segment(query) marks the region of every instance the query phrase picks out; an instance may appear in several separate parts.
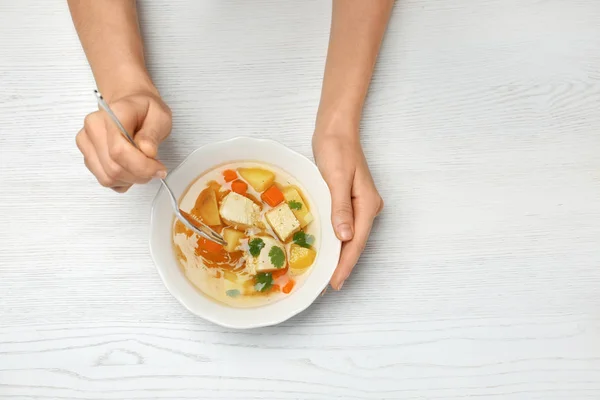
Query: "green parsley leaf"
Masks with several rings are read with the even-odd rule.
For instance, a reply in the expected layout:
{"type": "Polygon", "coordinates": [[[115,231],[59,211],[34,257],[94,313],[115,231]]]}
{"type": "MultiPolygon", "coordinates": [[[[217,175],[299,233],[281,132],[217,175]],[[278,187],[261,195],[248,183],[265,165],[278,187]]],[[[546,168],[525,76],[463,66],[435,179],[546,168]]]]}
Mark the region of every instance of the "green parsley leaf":
{"type": "Polygon", "coordinates": [[[307,234],[303,231],[298,231],[300,232],[295,233],[293,237],[293,242],[298,245],[305,248],[310,248],[312,244],[314,244],[315,239],[313,235],[307,234]]]}
{"type": "Polygon", "coordinates": [[[255,282],[256,282],[254,287],[256,291],[262,292],[267,291],[272,286],[273,280],[271,273],[260,273],[255,276],[255,282]]]}
{"type": "Polygon", "coordinates": [[[264,247],[265,245],[264,241],[260,238],[255,238],[249,242],[249,248],[250,254],[254,257],[258,257],[261,251],[264,247]]]}
{"type": "Polygon", "coordinates": [[[304,231],[299,231],[294,234],[293,239],[294,243],[298,244],[302,242],[305,242],[305,239],[306,235],[304,231]]]}
{"type": "Polygon", "coordinates": [[[275,246],[273,246],[270,251],[269,254],[270,259],[272,263],[276,268],[280,268],[284,266],[285,260],[285,254],[283,250],[279,247],[275,246]]]}
{"type": "Polygon", "coordinates": [[[295,210],[301,210],[302,208],[302,203],[294,200],[292,200],[288,202],[290,209],[295,210]]]}
{"type": "Polygon", "coordinates": [[[231,289],[226,291],[226,295],[230,297],[236,297],[240,295],[241,294],[239,290],[237,289],[231,289]]]}

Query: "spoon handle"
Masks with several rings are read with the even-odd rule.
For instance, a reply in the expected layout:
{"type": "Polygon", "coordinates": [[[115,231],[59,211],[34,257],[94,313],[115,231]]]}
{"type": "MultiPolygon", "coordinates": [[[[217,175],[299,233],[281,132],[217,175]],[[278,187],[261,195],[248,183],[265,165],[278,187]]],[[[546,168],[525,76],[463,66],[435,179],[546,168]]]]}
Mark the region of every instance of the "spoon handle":
{"type": "Polygon", "coordinates": [[[106,102],[101,94],[98,90],[94,90],[95,95],[96,95],[99,106],[108,114],[111,119],[117,126],[122,134],[135,148],[139,150],[139,148],[135,142],[134,143],[133,137],[129,134],[120,121],[106,102]]]}
{"type": "MultiPolygon", "coordinates": [[[[223,237],[209,227],[203,224],[199,226],[190,223],[181,213],[176,197],[164,179],[160,179],[161,184],[165,189],[171,200],[173,210],[177,218],[187,227],[201,236],[207,239],[223,245],[227,244],[223,237]]],[[[137,149],[139,149],[133,138],[127,131],[110,107],[106,102],[101,94],[98,90],[94,90],[99,106],[108,114],[111,119],[117,126],[122,135],[137,149]]]]}

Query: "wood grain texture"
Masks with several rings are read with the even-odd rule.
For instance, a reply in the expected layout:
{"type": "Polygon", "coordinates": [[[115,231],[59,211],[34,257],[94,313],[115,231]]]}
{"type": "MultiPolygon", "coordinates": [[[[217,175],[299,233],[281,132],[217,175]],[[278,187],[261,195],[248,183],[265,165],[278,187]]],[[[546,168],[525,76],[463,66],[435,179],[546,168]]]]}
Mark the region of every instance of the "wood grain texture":
{"type": "MultiPolygon", "coordinates": [[[[365,151],[387,206],[356,271],[341,293],[329,292],[304,313],[280,326],[246,332],[221,329],[190,315],[166,291],[154,269],[147,248],[150,204],[158,186],[137,187],[123,197],[101,189],[86,171],[73,141],[85,114],[94,109],[93,80],[74,32],[65,1],[0,1],[0,399],[467,399],[600,399],[600,7],[598,0],[402,0],[395,8],[367,105],[362,129],[365,151]]],[[[169,168],[177,165],[188,153],[204,143],[240,135],[276,138],[308,157],[327,41],[330,7],[329,1],[147,0],[139,2],[150,68],[162,93],[174,112],[174,131],[159,153],[169,168]]]]}

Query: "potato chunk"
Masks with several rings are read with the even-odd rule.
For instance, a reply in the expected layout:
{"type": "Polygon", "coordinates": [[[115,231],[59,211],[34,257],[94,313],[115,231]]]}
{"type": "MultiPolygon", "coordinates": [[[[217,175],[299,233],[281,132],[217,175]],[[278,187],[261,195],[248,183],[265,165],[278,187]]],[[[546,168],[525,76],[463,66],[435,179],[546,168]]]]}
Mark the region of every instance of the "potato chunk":
{"type": "Polygon", "coordinates": [[[234,229],[230,228],[225,228],[223,232],[223,237],[227,244],[225,247],[225,250],[230,253],[236,251],[240,243],[240,240],[244,237],[244,233],[234,229]]]}
{"type": "Polygon", "coordinates": [[[301,228],[303,228],[313,221],[313,216],[310,212],[308,206],[300,194],[299,190],[293,186],[287,186],[282,191],[286,202],[287,202],[295,216],[300,223],[301,228]]]}
{"type": "Polygon", "coordinates": [[[246,181],[258,192],[262,192],[268,188],[272,185],[275,179],[275,174],[272,172],[264,169],[258,168],[238,168],[238,172],[242,178],[246,181]]]}
{"type": "Polygon", "coordinates": [[[215,190],[209,186],[201,192],[197,199],[194,208],[189,212],[193,215],[199,216],[202,222],[211,226],[216,226],[221,224],[217,202],[217,198],[215,190]]]}
{"type": "Polygon", "coordinates": [[[316,251],[310,248],[302,247],[296,244],[292,244],[290,248],[289,264],[292,272],[296,275],[303,273],[306,269],[312,265],[316,257],[316,251]]]}

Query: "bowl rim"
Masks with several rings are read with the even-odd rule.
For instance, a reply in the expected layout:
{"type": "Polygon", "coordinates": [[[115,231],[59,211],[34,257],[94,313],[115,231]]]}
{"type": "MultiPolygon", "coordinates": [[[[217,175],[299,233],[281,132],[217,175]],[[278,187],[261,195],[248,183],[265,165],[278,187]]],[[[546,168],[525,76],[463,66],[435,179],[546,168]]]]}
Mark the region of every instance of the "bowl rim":
{"type": "MultiPolygon", "coordinates": [[[[335,270],[334,267],[323,283],[319,285],[320,291],[308,297],[303,302],[297,302],[296,306],[278,316],[274,316],[268,320],[243,323],[233,323],[208,314],[200,315],[191,305],[170,280],[166,276],[166,272],[160,266],[152,244],[153,234],[153,227],[155,223],[157,204],[165,191],[161,184],[153,200],[150,212],[149,248],[151,257],[160,278],[169,293],[191,313],[207,321],[226,328],[235,329],[250,329],[276,325],[281,323],[297,315],[310,307],[328,285],[335,270]]],[[[176,173],[190,161],[196,153],[206,151],[213,147],[220,147],[239,142],[253,142],[257,144],[268,143],[279,147],[299,158],[304,159],[317,174],[328,189],[328,187],[315,163],[307,157],[288,147],[276,140],[243,136],[238,136],[228,139],[202,145],[187,155],[179,165],[172,169],[169,175],[176,173]]],[[[328,247],[328,251],[334,254],[338,262],[341,251],[341,241],[335,236],[334,246],[328,247]]],[[[331,215],[331,206],[324,216],[319,214],[321,224],[330,223],[331,215]]],[[[328,203],[331,204],[331,195],[329,190],[326,191],[328,203]]],[[[285,297],[275,303],[285,302],[285,297]]],[[[218,302],[205,296],[208,301],[218,302]]],[[[284,169],[286,168],[275,165],[275,167],[284,169]]],[[[204,294],[198,293],[199,297],[204,294]]],[[[250,310],[262,307],[247,309],[250,310]]]]}

